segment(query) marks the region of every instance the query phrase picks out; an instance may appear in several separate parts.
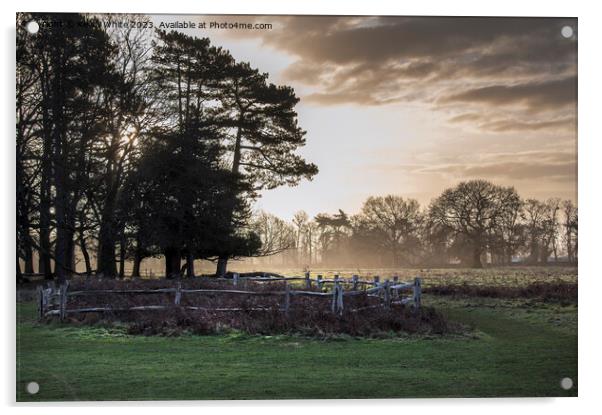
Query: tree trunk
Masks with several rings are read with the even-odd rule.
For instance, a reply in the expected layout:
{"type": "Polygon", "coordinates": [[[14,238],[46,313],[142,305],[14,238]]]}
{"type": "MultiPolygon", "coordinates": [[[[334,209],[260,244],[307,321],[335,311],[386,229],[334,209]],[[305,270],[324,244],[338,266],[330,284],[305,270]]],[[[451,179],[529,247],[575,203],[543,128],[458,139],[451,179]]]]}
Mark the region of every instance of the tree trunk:
{"type": "MultiPolygon", "coordinates": [[[[67,227],[66,212],[66,200],[67,196],[65,187],[64,176],[57,172],[56,186],[55,210],[56,214],[56,235],[54,255],[55,265],[55,273],[58,283],[61,284],[66,281],[71,263],[69,234],[67,227]]],[[[59,168],[54,169],[59,171],[59,168]]]]}
{"type": "Polygon", "coordinates": [[[539,243],[537,239],[533,239],[531,243],[531,248],[530,255],[527,261],[531,264],[535,264],[539,262],[539,256],[540,250],[539,243]]]}
{"type": "Polygon", "coordinates": [[[51,164],[51,138],[48,131],[47,114],[44,118],[44,130],[43,153],[41,163],[40,201],[39,206],[39,252],[38,250],[39,261],[38,272],[43,274],[45,280],[53,280],[51,264],[50,228],[51,224],[50,211],[51,164]]]}
{"type": "MultiPolygon", "coordinates": [[[[24,191],[19,189],[19,185],[18,183],[17,198],[17,228],[16,226],[17,234],[17,251],[22,251],[25,268],[24,272],[30,274],[34,273],[33,258],[33,245],[30,232],[31,226],[28,213],[29,206],[24,199],[23,195],[24,191]]],[[[19,168],[17,174],[19,177],[19,168]]]]}
{"type": "Polygon", "coordinates": [[[399,255],[398,248],[397,246],[393,246],[391,250],[392,262],[392,267],[394,268],[398,266],[399,262],[399,255]]]}
{"type": "Polygon", "coordinates": [[[47,71],[42,71],[40,79],[41,85],[42,137],[41,174],[39,204],[39,266],[38,271],[43,274],[45,280],[52,280],[53,276],[51,265],[51,247],[50,243],[51,225],[51,216],[50,212],[51,202],[52,168],[52,163],[54,158],[53,151],[52,118],[50,115],[50,101],[51,97],[50,82],[47,71]]]}
{"type": "Polygon", "coordinates": [[[165,261],[165,277],[168,279],[173,279],[179,277],[180,273],[181,261],[181,252],[177,249],[173,248],[169,248],[164,251],[165,261]]]}
{"type": "Polygon", "coordinates": [[[140,268],[142,260],[143,259],[138,249],[137,249],[134,255],[133,266],[131,277],[135,278],[139,278],[140,276],[140,268]]]}
{"type": "Polygon", "coordinates": [[[540,261],[542,264],[546,264],[548,263],[548,259],[550,255],[550,250],[546,247],[545,246],[541,248],[540,255],[540,261]]]}
{"type": "Polygon", "coordinates": [[[309,233],[308,241],[309,259],[309,266],[313,265],[312,264],[312,235],[311,228],[308,233],[309,233]]]}
{"type": "Polygon", "coordinates": [[[25,259],[24,257],[25,263],[25,273],[29,274],[33,274],[34,272],[33,257],[33,249],[28,236],[27,234],[26,237],[24,249],[25,259]]]}
{"type": "Polygon", "coordinates": [[[228,257],[226,256],[220,256],[217,261],[216,274],[217,277],[223,277],[226,275],[227,269],[228,257]]]}
{"type": "MultiPolygon", "coordinates": [[[[242,129],[240,126],[244,118],[244,114],[242,111],[238,120],[239,126],[237,130],[233,154],[233,160],[232,171],[234,174],[238,174],[240,169],[241,156],[242,150],[241,146],[242,142],[242,129]]],[[[227,269],[227,265],[229,257],[228,255],[220,255],[216,267],[216,276],[221,277],[225,276],[227,269]]],[[[234,207],[236,195],[232,194],[231,197],[231,205],[226,208],[229,209],[228,216],[230,223],[234,212],[234,207]]]]}
{"type": "Polygon", "coordinates": [[[122,238],[120,245],[119,269],[119,279],[123,279],[125,275],[125,269],[126,249],[126,243],[125,238],[122,238]]]}
{"type": "Polygon", "coordinates": [[[46,252],[45,254],[45,249],[37,252],[39,256],[38,261],[38,270],[41,275],[43,275],[45,281],[52,281],[54,277],[53,266],[50,256],[46,252]]]}
{"type": "Polygon", "coordinates": [[[20,259],[18,254],[17,252],[16,259],[16,275],[17,283],[21,283],[24,282],[24,277],[23,277],[21,268],[20,263],[20,259]]]}
{"type": "Polygon", "coordinates": [[[108,227],[112,226],[105,223],[101,225],[101,229],[99,233],[99,243],[98,256],[97,273],[102,273],[105,277],[114,278],[117,276],[117,267],[115,259],[115,241],[112,232],[108,227]]]}
{"type": "Polygon", "coordinates": [[[65,229],[59,228],[57,230],[57,236],[55,244],[55,272],[58,284],[61,284],[65,282],[67,278],[68,274],[68,268],[70,265],[69,255],[68,253],[69,249],[69,245],[67,237],[67,233],[65,229]]]}
{"type": "Polygon", "coordinates": [[[92,270],[90,256],[89,252],[87,248],[85,238],[80,234],[79,242],[80,248],[80,249],[84,258],[85,267],[85,271],[87,276],[91,276],[92,272],[92,270]]]}
{"type": "Polygon", "coordinates": [[[192,253],[188,253],[187,256],[187,277],[190,278],[194,278],[195,276],[194,263],[194,256],[192,253]]]}
{"type": "Polygon", "coordinates": [[[97,270],[105,275],[113,278],[117,276],[117,267],[115,257],[116,236],[115,211],[115,206],[117,198],[117,190],[114,177],[110,176],[107,180],[107,186],[108,188],[103,207],[99,233],[99,249],[97,270]]]}
{"type": "Polygon", "coordinates": [[[58,283],[63,283],[75,271],[74,258],[74,234],[73,230],[74,224],[72,218],[65,211],[61,198],[57,198],[56,208],[57,224],[57,235],[55,243],[55,273],[58,283]]]}
{"type": "Polygon", "coordinates": [[[51,266],[50,249],[50,203],[48,194],[49,190],[44,187],[49,186],[49,180],[44,177],[45,175],[43,170],[41,189],[39,215],[40,219],[39,240],[39,249],[38,254],[39,260],[38,269],[39,273],[43,274],[45,280],[53,280],[53,275],[51,266]]]}
{"type": "Polygon", "coordinates": [[[134,251],[133,266],[133,268],[131,276],[137,278],[141,277],[140,276],[140,271],[141,263],[144,258],[143,252],[142,247],[141,249],[142,244],[139,237],[137,237],[136,240],[136,247],[134,251]]]}
{"type": "Polygon", "coordinates": [[[573,257],[572,236],[572,232],[569,226],[567,224],[566,227],[566,235],[567,255],[567,259],[569,263],[573,263],[573,257]]]}
{"type": "Polygon", "coordinates": [[[473,268],[483,268],[483,266],[481,260],[482,250],[480,246],[474,248],[473,252],[472,265],[473,268]]]}
{"type": "Polygon", "coordinates": [[[76,272],[76,262],[75,249],[76,243],[74,239],[74,234],[75,233],[71,232],[69,234],[70,236],[68,240],[69,241],[68,246],[68,256],[69,272],[70,274],[76,272]]]}

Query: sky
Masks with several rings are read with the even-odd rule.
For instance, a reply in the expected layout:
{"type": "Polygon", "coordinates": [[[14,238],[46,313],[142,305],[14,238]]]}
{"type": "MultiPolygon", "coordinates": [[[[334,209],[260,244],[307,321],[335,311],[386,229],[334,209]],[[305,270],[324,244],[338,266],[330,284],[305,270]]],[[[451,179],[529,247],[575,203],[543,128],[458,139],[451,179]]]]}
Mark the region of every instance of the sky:
{"type": "Polygon", "coordinates": [[[182,21],[205,22],[207,29],[181,29],[189,35],[211,38],[212,43],[230,50],[234,57],[268,73],[271,83],[293,86],[301,100],[297,107],[300,125],[306,132],[307,145],[298,152],[321,170],[313,180],[264,192],[254,206],[289,220],[298,210],[304,210],[311,216],[340,209],[352,214],[358,212],[367,197],[392,194],[416,199],[425,206],[446,188],[466,180],[482,178],[504,186],[514,186],[522,197],[543,199],[554,197],[577,200],[577,20],[568,18],[363,17],[338,16],[232,16],[154,15],[153,23],[182,21]],[[226,29],[208,28],[211,23],[269,23],[272,29],[226,29]]]}

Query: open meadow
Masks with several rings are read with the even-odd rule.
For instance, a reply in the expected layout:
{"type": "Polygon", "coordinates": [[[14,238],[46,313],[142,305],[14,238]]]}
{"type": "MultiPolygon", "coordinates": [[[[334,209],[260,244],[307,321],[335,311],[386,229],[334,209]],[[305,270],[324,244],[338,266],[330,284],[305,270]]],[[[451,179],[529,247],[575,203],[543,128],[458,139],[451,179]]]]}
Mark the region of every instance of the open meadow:
{"type": "MultiPolygon", "coordinates": [[[[440,311],[451,321],[464,327],[460,333],[436,335],[385,333],[369,337],[338,335],[317,338],[298,334],[252,335],[224,327],[222,333],[202,336],[184,333],[174,337],[131,335],[124,324],[77,325],[65,323],[37,321],[34,303],[24,298],[18,303],[17,340],[17,401],[97,400],[140,400],[360,398],[528,396],[577,396],[577,300],[571,296],[563,299],[539,298],[537,294],[502,298],[477,296],[430,294],[426,290],[422,302],[440,311]],[[26,384],[32,381],[40,383],[40,392],[34,396],[26,393],[26,384]],[[560,388],[560,380],[565,377],[573,378],[574,386],[569,391],[560,388]]],[[[495,284],[499,286],[543,282],[575,284],[576,268],[516,268],[477,270],[448,269],[421,271],[427,287],[446,282],[457,284],[495,284]]]]}
{"type": "MultiPolygon", "coordinates": [[[[448,284],[463,284],[493,286],[524,286],[534,283],[577,283],[577,266],[521,266],[474,268],[339,268],[311,268],[311,276],[322,275],[326,278],[332,278],[335,274],[347,279],[355,274],[367,278],[379,276],[382,280],[398,275],[400,280],[408,280],[417,277],[422,278],[423,285],[430,286],[448,284]]],[[[272,268],[272,271],[285,275],[303,275],[304,270],[292,268],[272,268]]],[[[261,267],[257,268],[238,264],[234,261],[230,269],[235,272],[261,271],[261,267]]]]}

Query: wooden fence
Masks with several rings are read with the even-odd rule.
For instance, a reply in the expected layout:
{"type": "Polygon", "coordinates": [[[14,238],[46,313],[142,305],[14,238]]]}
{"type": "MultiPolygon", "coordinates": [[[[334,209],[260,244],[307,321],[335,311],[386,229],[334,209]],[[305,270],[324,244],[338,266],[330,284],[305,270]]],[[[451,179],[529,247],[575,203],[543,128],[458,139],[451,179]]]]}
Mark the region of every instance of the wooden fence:
{"type": "Polygon", "coordinates": [[[158,310],[174,307],[191,310],[224,311],[252,311],[267,310],[271,308],[212,308],[181,305],[182,295],[214,295],[271,296],[281,296],[280,310],[287,314],[291,308],[291,299],[297,296],[322,297],[329,300],[331,312],[341,316],[345,308],[345,297],[366,296],[379,299],[378,304],[348,310],[354,312],[377,307],[389,308],[394,304],[411,304],[416,311],[420,308],[421,298],[421,279],[417,276],[413,282],[400,282],[396,276],[383,282],[376,275],[372,281],[362,280],[356,275],[346,280],[337,276],[332,279],[325,279],[319,274],[316,279],[311,279],[309,273],[302,277],[242,277],[235,273],[232,278],[223,278],[203,277],[211,281],[227,281],[232,283],[233,289],[183,289],[179,280],[174,288],[148,289],[83,290],[69,291],[69,281],[57,288],[52,282],[45,287],[39,286],[37,291],[38,317],[57,316],[62,320],[69,314],[100,312],[112,312],[158,310]],[[101,294],[124,294],[135,295],[174,293],[173,305],[151,305],[122,308],[108,307],[93,307],[74,309],[67,309],[67,301],[69,297],[90,296],[101,294]],[[268,282],[285,281],[284,291],[250,291],[237,288],[247,281],[254,282],[268,282]],[[308,290],[315,286],[321,291],[306,291],[295,289],[291,282],[295,282],[308,290]],[[331,285],[331,290],[326,292],[322,291],[326,285],[331,285]],[[404,291],[411,291],[411,295],[403,297],[404,291]]]}

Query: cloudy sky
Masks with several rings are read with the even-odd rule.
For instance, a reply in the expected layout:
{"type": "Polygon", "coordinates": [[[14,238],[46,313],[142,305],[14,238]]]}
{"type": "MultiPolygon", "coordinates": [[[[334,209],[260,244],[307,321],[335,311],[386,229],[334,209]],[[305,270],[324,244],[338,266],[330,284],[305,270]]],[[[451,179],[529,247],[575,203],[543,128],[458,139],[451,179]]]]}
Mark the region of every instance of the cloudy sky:
{"type": "Polygon", "coordinates": [[[207,36],[216,44],[229,49],[234,57],[269,73],[271,82],[293,86],[301,99],[298,109],[300,125],[307,131],[307,146],[300,152],[321,169],[312,182],[305,182],[294,188],[282,188],[266,192],[257,206],[287,219],[302,208],[311,215],[343,209],[351,213],[357,212],[365,198],[371,195],[396,194],[417,199],[425,205],[447,187],[467,179],[484,178],[503,185],[513,185],[523,197],[545,198],[554,196],[576,200],[577,144],[577,23],[575,19],[519,18],[350,17],[309,16],[152,16],[155,23],[179,20],[260,23],[272,23],[272,30],[200,29],[183,31],[196,36],[207,36]],[[573,35],[567,38],[561,33],[564,26],[573,28],[573,35]]]}

